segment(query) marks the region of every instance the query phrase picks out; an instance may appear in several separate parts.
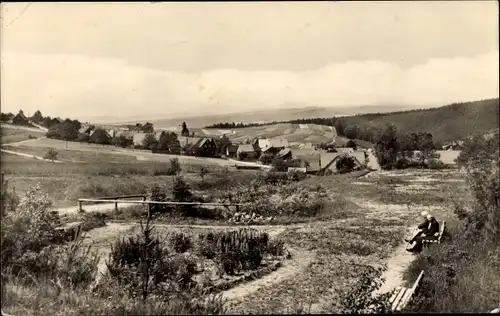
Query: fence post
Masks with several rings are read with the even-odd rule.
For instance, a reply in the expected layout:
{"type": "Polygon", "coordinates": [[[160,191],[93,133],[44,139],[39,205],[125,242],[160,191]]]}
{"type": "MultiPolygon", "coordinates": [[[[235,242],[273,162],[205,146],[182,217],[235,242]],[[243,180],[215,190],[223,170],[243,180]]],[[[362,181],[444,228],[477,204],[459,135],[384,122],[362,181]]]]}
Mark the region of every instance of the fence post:
{"type": "Polygon", "coordinates": [[[78,200],[78,209],[80,212],[83,211],[82,206],[82,201],[80,200],[78,200]]]}
{"type": "Polygon", "coordinates": [[[237,203],[236,208],[236,212],[239,213],[239,206],[237,203]]]}
{"type": "Polygon", "coordinates": [[[118,203],[119,202],[115,201],[115,210],[117,213],[118,209],[118,203]]]}

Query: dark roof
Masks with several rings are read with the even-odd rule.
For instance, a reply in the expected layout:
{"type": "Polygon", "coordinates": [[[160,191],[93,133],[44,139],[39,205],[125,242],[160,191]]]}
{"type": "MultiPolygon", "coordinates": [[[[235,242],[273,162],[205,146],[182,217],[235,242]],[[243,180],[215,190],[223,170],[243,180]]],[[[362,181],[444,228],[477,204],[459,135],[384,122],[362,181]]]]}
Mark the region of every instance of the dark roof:
{"type": "Polygon", "coordinates": [[[249,144],[243,144],[239,146],[237,150],[239,152],[254,152],[256,151],[253,145],[249,144]]]}
{"type": "Polygon", "coordinates": [[[236,145],[230,144],[232,145],[227,146],[227,148],[228,152],[232,153],[236,153],[238,149],[238,146],[236,145]]]}

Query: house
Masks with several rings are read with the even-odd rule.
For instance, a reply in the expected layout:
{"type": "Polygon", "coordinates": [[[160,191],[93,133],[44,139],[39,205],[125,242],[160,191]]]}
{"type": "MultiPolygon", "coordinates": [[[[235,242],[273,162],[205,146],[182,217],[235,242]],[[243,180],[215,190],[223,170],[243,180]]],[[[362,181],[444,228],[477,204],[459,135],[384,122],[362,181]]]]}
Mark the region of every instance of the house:
{"type": "Polygon", "coordinates": [[[188,145],[192,145],[197,143],[201,138],[197,137],[186,137],[182,136],[180,137],[179,138],[179,142],[181,146],[181,147],[184,151],[188,146],[188,145]]]}
{"type": "Polygon", "coordinates": [[[450,143],[443,146],[443,150],[462,150],[463,148],[463,143],[465,143],[461,140],[457,141],[453,141],[450,143]]]}
{"type": "Polygon", "coordinates": [[[134,132],[130,131],[121,131],[123,130],[116,132],[116,135],[114,136],[119,137],[124,136],[127,140],[133,142],[134,138],[134,132]]]}
{"type": "Polygon", "coordinates": [[[251,159],[256,159],[259,157],[259,153],[255,149],[254,145],[250,144],[243,144],[239,146],[237,150],[237,155],[238,159],[242,160],[251,159]]]}
{"type": "Polygon", "coordinates": [[[273,155],[273,156],[277,155],[280,151],[284,149],[285,148],[277,147],[269,146],[271,147],[267,147],[263,149],[262,148],[262,153],[269,154],[273,155]]]}
{"type": "Polygon", "coordinates": [[[354,170],[358,170],[362,168],[364,164],[359,161],[355,156],[349,155],[351,154],[340,153],[324,166],[321,170],[322,173],[327,172],[338,173],[339,171],[337,168],[337,162],[343,157],[352,157],[355,165],[354,170]]]}
{"type": "Polygon", "coordinates": [[[30,121],[24,114],[22,110],[20,110],[18,114],[14,116],[12,120],[12,124],[17,125],[25,126],[34,127],[30,122],[30,121]]]}
{"type": "Polygon", "coordinates": [[[91,131],[95,128],[91,125],[85,124],[79,129],[78,133],[81,134],[89,134],[90,136],[91,131]]]}
{"type": "Polygon", "coordinates": [[[289,147],[289,145],[288,140],[284,139],[258,139],[258,145],[259,147],[262,151],[263,152],[267,149],[273,147],[281,150],[281,149],[289,147]]]}
{"type": "Polygon", "coordinates": [[[303,161],[308,163],[307,172],[315,172],[320,170],[320,164],[321,153],[318,151],[311,149],[292,149],[291,151],[293,160],[294,159],[299,159],[303,161]]]}
{"type": "Polygon", "coordinates": [[[239,146],[235,145],[232,144],[228,146],[227,145],[225,153],[227,157],[235,157],[237,153],[238,147],[239,146]]]}
{"type": "Polygon", "coordinates": [[[214,157],[216,153],[217,148],[214,139],[208,138],[200,138],[196,143],[192,144],[188,144],[184,150],[185,154],[190,155],[202,157],[214,157]]]}

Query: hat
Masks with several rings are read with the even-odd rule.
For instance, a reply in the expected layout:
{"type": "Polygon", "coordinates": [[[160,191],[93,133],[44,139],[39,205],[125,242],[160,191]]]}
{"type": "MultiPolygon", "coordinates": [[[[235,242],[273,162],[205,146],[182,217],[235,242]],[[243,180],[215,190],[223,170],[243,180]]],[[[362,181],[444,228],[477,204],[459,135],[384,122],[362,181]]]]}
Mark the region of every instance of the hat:
{"type": "Polygon", "coordinates": [[[422,217],[427,217],[428,214],[430,214],[426,211],[422,211],[421,214],[422,217]]]}
{"type": "Polygon", "coordinates": [[[430,214],[427,214],[426,218],[429,220],[430,220],[434,217],[430,214]]]}

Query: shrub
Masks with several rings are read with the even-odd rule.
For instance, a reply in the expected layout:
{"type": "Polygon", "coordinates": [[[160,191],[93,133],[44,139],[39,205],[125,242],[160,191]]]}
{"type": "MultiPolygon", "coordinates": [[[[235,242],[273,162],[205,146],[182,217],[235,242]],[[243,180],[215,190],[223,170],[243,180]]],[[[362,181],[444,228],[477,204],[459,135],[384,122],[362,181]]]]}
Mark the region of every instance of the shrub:
{"type": "Polygon", "coordinates": [[[170,158],[170,163],[168,171],[168,175],[179,175],[182,170],[181,166],[179,162],[178,158],[172,158],[171,160],[170,158]]]}
{"type": "Polygon", "coordinates": [[[336,163],[336,167],[339,173],[343,173],[352,172],[356,166],[356,165],[353,158],[349,156],[343,156],[339,158],[339,159],[336,163]]]}
{"type": "Polygon", "coordinates": [[[45,153],[44,158],[52,161],[57,160],[58,156],[58,152],[54,149],[53,148],[49,148],[47,152],[45,153]]]}
{"type": "Polygon", "coordinates": [[[153,227],[150,226],[149,217],[145,225],[141,224],[141,233],[135,236],[124,239],[116,242],[112,247],[109,259],[106,263],[108,267],[109,276],[123,286],[132,298],[142,295],[143,301],[152,294],[167,298],[174,294],[190,290],[193,283],[192,278],[196,272],[196,260],[192,256],[186,255],[174,255],[169,252],[166,246],[162,243],[158,237],[152,235],[153,227]]]}
{"type": "Polygon", "coordinates": [[[106,214],[95,212],[91,212],[93,213],[85,213],[81,226],[82,231],[86,232],[96,228],[102,227],[106,226],[106,220],[107,216],[106,214]]]}
{"type": "Polygon", "coordinates": [[[178,253],[183,253],[189,251],[194,246],[190,237],[182,233],[173,233],[170,238],[170,243],[175,251],[178,253]]]}
{"type": "Polygon", "coordinates": [[[281,158],[274,158],[271,163],[271,165],[275,171],[284,172],[286,172],[287,171],[289,166],[286,162],[286,161],[281,158]]]}
{"type": "Polygon", "coordinates": [[[274,158],[274,156],[272,154],[266,153],[259,157],[259,161],[263,164],[267,165],[271,164],[274,158]]]}
{"type": "MultiPolygon", "coordinates": [[[[151,201],[160,202],[166,202],[167,200],[166,188],[155,183],[151,186],[149,194],[149,198],[151,201]]],[[[166,205],[156,204],[151,204],[149,205],[151,214],[159,213],[163,213],[164,212],[168,209],[166,205]]]]}
{"type": "Polygon", "coordinates": [[[446,167],[446,166],[441,160],[432,158],[428,160],[426,166],[427,168],[437,170],[441,169],[445,169],[446,167]]]}
{"type": "Polygon", "coordinates": [[[234,231],[203,234],[199,237],[200,243],[204,246],[198,251],[204,256],[208,258],[212,258],[216,260],[223,271],[232,276],[238,269],[256,269],[260,264],[264,254],[268,248],[269,237],[267,233],[259,232],[253,229],[241,229],[234,231]]]}
{"type": "Polygon", "coordinates": [[[287,175],[287,179],[290,181],[295,182],[301,181],[307,178],[307,174],[303,172],[296,170],[291,170],[293,171],[289,171],[287,175]]]}

